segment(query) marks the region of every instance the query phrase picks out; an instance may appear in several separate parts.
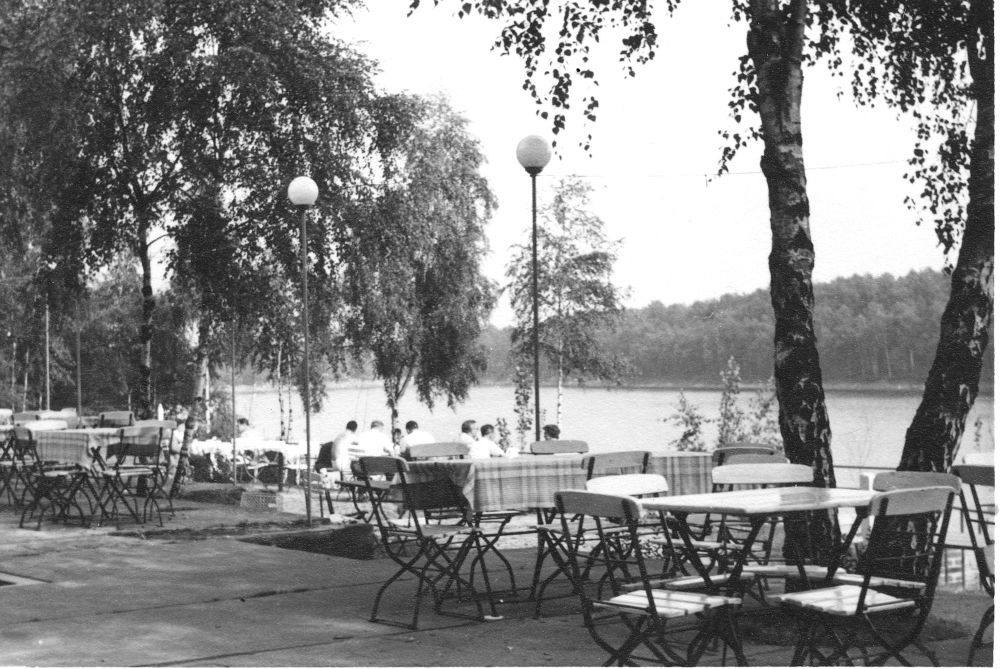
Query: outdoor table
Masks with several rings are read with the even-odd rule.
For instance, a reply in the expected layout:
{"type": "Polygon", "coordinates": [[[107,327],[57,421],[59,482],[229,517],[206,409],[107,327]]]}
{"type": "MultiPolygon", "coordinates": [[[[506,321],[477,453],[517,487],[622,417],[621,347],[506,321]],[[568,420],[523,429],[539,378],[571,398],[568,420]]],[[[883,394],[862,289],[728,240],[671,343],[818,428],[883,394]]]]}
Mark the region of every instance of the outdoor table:
{"type": "MultiPolygon", "coordinates": [[[[711,584],[707,571],[693,544],[687,520],[688,514],[722,514],[746,517],[751,527],[725,585],[728,592],[738,592],[742,570],[757,534],[768,517],[828,509],[854,507],[859,519],[867,517],[870,502],[877,492],[872,490],[804,487],[777,487],[768,489],[740,490],[702,494],[647,498],[641,500],[645,509],[669,513],[679,520],[678,531],[683,542],[687,560],[697,569],[707,585],[711,584]]],[[[857,523],[832,553],[829,567],[831,576],[835,569],[840,555],[848,547],[857,523]]],[[[797,565],[803,582],[807,583],[804,565],[800,558],[797,565]]]]}
{"type": "MultiPolygon", "coordinates": [[[[443,472],[463,493],[471,513],[512,510],[526,511],[552,508],[555,491],[570,489],[584,489],[586,482],[585,458],[573,453],[573,456],[547,456],[525,455],[514,458],[496,458],[475,460],[423,461],[410,463],[410,477],[415,482],[431,478],[430,472],[443,472]]],[[[650,457],[648,472],[664,475],[673,494],[698,493],[711,489],[709,454],[671,453],[650,457]]]]}
{"type": "Polygon", "coordinates": [[[38,430],[33,433],[39,457],[45,461],[55,461],[76,464],[88,469],[92,467],[98,454],[109,445],[119,443],[120,428],[96,428],[92,429],[57,430],[38,430]]]}

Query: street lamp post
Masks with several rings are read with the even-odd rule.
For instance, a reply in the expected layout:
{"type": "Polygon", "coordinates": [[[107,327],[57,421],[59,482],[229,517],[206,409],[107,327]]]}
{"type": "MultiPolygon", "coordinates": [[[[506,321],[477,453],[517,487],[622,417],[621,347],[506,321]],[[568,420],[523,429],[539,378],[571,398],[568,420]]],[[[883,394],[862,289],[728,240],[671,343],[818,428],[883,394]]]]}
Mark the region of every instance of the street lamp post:
{"type": "Polygon", "coordinates": [[[310,177],[298,176],[288,185],[288,196],[293,205],[301,208],[301,230],[300,243],[302,260],[303,324],[304,352],[304,383],[305,399],[304,403],[305,421],[306,456],[306,508],[307,524],[311,524],[311,445],[310,422],[310,387],[309,330],[308,289],[307,208],[315,204],[318,196],[318,187],[310,177]]]}
{"type": "Polygon", "coordinates": [[[551,149],[549,144],[542,136],[530,135],[521,140],[517,146],[516,153],[518,161],[531,177],[532,193],[532,227],[533,333],[534,378],[535,414],[535,441],[541,441],[539,378],[540,371],[539,344],[538,287],[537,230],[537,202],[536,177],[551,159],[551,149]]]}

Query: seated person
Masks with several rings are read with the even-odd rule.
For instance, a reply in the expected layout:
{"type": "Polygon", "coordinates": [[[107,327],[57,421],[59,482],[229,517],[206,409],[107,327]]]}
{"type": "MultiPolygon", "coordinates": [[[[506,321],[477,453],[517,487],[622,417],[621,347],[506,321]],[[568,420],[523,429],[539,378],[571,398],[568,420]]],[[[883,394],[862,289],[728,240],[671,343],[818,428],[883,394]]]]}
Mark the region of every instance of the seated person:
{"type": "Polygon", "coordinates": [[[463,422],[461,426],[461,433],[459,439],[460,442],[471,446],[478,440],[477,427],[477,421],[469,419],[463,422]]]}
{"type": "Polygon", "coordinates": [[[488,459],[492,457],[502,457],[506,455],[503,449],[492,440],[494,429],[492,425],[487,424],[482,426],[481,433],[482,437],[469,445],[469,459],[488,459]]]}
{"type": "Polygon", "coordinates": [[[330,441],[321,444],[319,453],[314,462],[314,471],[319,472],[324,469],[333,469],[334,465],[333,458],[335,441],[330,441]]]}
{"type": "Polygon", "coordinates": [[[409,446],[430,443],[434,443],[436,440],[432,434],[424,430],[420,429],[418,423],[413,420],[409,420],[405,425],[406,434],[401,441],[401,448],[404,453],[409,446]]]}

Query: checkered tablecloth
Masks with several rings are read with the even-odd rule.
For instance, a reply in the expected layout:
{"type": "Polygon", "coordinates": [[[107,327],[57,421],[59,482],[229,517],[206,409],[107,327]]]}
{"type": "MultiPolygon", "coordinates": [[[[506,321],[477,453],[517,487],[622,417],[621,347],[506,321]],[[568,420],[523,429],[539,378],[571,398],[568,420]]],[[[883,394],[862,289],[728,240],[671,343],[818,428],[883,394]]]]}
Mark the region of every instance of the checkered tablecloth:
{"type": "Polygon", "coordinates": [[[667,481],[671,495],[706,493],[711,491],[711,474],[712,466],[710,453],[674,452],[666,455],[655,455],[651,457],[649,462],[648,473],[663,475],[667,481]]]}
{"type": "Polygon", "coordinates": [[[55,461],[79,464],[85,467],[90,467],[93,462],[93,454],[96,449],[105,449],[109,444],[119,443],[119,428],[96,428],[94,429],[55,430],[41,430],[33,433],[40,458],[47,461],[55,461]]]}
{"type": "MultiPolygon", "coordinates": [[[[487,460],[428,462],[410,462],[410,481],[419,482],[445,476],[461,489],[472,511],[526,510],[552,507],[555,492],[566,489],[584,489],[586,477],[581,456],[565,457],[523,456],[515,459],[498,458],[487,460]]],[[[711,462],[708,454],[678,453],[652,457],[650,461],[649,473],[661,474],[666,478],[672,494],[686,494],[711,491],[711,462]]]]}

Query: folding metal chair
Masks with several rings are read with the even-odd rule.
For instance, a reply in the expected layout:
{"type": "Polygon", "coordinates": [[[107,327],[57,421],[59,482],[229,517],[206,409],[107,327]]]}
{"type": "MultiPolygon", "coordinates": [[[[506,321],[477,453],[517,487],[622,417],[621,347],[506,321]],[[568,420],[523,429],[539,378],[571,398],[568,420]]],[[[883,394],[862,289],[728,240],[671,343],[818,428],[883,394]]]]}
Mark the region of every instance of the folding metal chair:
{"type": "Polygon", "coordinates": [[[530,453],[536,455],[575,454],[583,454],[588,452],[589,448],[587,442],[578,440],[547,440],[545,441],[537,441],[530,444],[530,453]]]}
{"type": "Polygon", "coordinates": [[[569,563],[575,589],[581,600],[584,622],[592,638],[610,656],[604,664],[633,665],[637,659],[670,666],[695,666],[714,639],[722,639],[725,647],[733,650],[739,665],[747,665],[733,619],[733,611],[740,606],[739,598],[657,589],[653,584],[640,543],[639,525],[643,517],[642,502],[630,497],[579,491],[560,491],[554,495],[566,543],[570,550],[569,563]],[[583,578],[582,566],[587,561],[578,543],[573,518],[584,515],[594,524],[598,541],[605,545],[606,558],[597,564],[604,565],[605,573],[598,582],[609,587],[611,597],[605,597],[583,578]],[[618,640],[611,624],[616,618],[622,625],[618,640]],[[651,653],[652,657],[637,655],[640,647],[651,653]]]}
{"type": "Polygon", "coordinates": [[[13,444],[11,451],[12,456],[18,460],[18,475],[24,486],[24,490],[20,501],[23,510],[18,527],[23,527],[25,520],[38,512],[38,523],[35,529],[40,529],[46,511],[51,511],[50,515],[57,519],[67,519],[72,509],[75,508],[83,525],[89,525],[88,517],[76,499],[76,495],[88,480],[88,472],[79,466],[42,461],[38,454],[36,441],[31,429],[21,426],[15,426],[12,436],[13,444]]]}
{"type": "MultiPolygon", "coordinates": [[[[989,465],[964,464],[953,467],[953,471],[969,489],[972,502],[971,508],[968,499],[963,490],[960,494],[963,519],[968,530],[971,546],[975,556],[982,587],[992,600],[995,596],[995,502],[990,510],[982,502],[978,489],[982,487],[995,488],[995,468],[989,465]]],[[[977,649],[993,645],[992,641],[984,643],[983,639],[987,628],[994,623],[994,612],[995,604],[991,604],[984,614],[971,642],[967,662],[971,666],[977,649]]]]}
{"type": "Polygon", "coordinates": [[[169,497],[163,488],[167,476],[161,459],[163,434],[163,428],[153,426],[141,427],[123,427],[119,433],[120,442],[107,447],[107,467],[101,472],[102,484],[98,497],[100,509],[99,526],[103,524],[105,517],[115,517],[116,528],[120,528],[121,513],[119,509],[119,502],[127,510],[137,524],[146,522],[153,509],[157,511],[160,527],[163,523],[158,498],[169,497]],[[142,505],[140,516],[140,498],[142,505]]]}
{"type": "Polygon", "coordinates": [[[478,610],[475,619],[486,620],[482,605],[473,586],[475,563],[480,562],[492,617],[497,618],[487,571],[482,561],[485,538],[477,528],[468,525],[448,524],[428,525],[423,518],[424,512],[464,505],[462,494],[449,479],[435,479],[412,483],[408,480],[409,464],[400,457],[366,456],[359,460],[382,543],[387,553],[400,567],[377,591],[370,621],[401,625],[417,630],[422,597],[427,589],[431,591],[435,612],[441,614],[446,596],[454,584],[460,592],[465,589],[478,610]],[[390,586],[406,574],[414,576],[417,582],[416,597],[411,622],[407,624],[378,617],[382,596],[390,586]],[[389,496],[385,490],[372,485],[375,477],[393,475],[397,484],[393,489],[401,492],[401,500],[389,496]],[[390,518],[384,505],[402,501],[407,516],[406,520],[390,518]],[[473,569],[469,579],[463,578],[462,571],[468,557],[474,554],[473,569]],[[412,556],[407,554],[406,548],[412,548],[412,556]]]}
{"type": "Polygon", "coordinates": [[[798,640],[791,664],[800,665],[806,662],[828,664],[861,661],[866,665],[883,664],[891,658],[905,665],[911,664],[902,656],[902,651],[912,645],[920,650],[937,666],[936,656],[919,640],[920,632],[930,612],[940,570],[954,492],[952,487],[895,489],[875,495],[869,507],[874,519],[867,546],[860,555],[856,574],[834,576],[831,586],[799,592],[776,595],[769,598],[791,609],[800,622],[798,640]]]}
{"type": "Polygon", "coordinates": [[[146,420],[135,421],[134,427],[155,427],[161,429],[161,445],[160,466],[161,470],[156,491],[158,498],[167,502],[171,516],[175,515],[170,492],[178,463],[174,463],[173,452],[174,434],[177,427],[176,421],[167,419],[163,420],[150,419],[146,420]]]}

